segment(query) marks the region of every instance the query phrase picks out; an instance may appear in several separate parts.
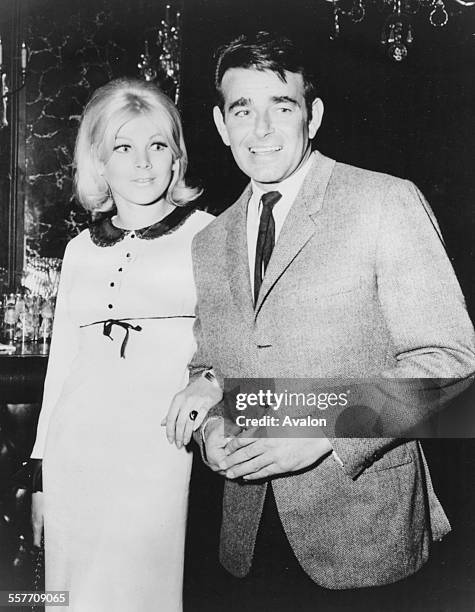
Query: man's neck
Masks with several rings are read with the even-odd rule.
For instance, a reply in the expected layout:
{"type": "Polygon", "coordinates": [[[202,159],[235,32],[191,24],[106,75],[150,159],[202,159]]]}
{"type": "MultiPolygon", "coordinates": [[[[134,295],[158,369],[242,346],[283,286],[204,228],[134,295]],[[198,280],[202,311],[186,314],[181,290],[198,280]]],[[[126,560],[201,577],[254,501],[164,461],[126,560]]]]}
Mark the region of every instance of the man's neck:
{"type": "Polygon", "coordinates": [[[313,162],[312,152],[310,150],[304,157],[292,174],[280,182],[272,183],[259,183],[251,179],[251,182],[253,193],[259,193],[261,194],[270,191],[286,192],[291,191],[297,192],[300,188],[309,169],[313,162]]]}

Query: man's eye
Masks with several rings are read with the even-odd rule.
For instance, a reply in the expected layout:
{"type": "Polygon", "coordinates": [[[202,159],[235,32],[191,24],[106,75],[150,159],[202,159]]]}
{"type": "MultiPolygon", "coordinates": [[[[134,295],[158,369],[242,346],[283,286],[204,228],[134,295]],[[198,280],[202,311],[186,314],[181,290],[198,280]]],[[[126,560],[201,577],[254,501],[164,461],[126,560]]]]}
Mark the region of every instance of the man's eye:
{"type": "Polygon", "coordinates": [[[248,115],[249,115],[249,110],[245,109],[242,109],[235,112],[235,114],[236,117],[244,117],[248,115]]]}
{"type": "Polygon", "coordinates": [[[123,153],[129,151],[131,147],[127,144],[123,144],[119,145],[116,145],[113,150],[117,152],[123,153]]]}
{"type": "Polygon", "coordinates": [[[291,113],[293,109],[289,107],[277,107],[277,111],[281,113],[291,113]]]}

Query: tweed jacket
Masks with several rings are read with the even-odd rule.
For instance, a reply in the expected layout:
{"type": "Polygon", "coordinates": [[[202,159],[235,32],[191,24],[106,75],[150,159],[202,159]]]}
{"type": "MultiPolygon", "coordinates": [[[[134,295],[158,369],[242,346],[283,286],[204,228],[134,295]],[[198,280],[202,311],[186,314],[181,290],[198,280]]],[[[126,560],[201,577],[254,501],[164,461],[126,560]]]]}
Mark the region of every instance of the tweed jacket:
{"type": "MultiPolygon", "coordinates": [[[[269,263],[255,307],[252,299],[247,252],[246,213],[251,190],[249,185],[237,201],[195,237],[193,248],[194,270],[198,296],[195,330],[198,348],[190,368],[192,376],[207,367],[213,367],[219,379],[246,377],[364,378],[373,376],[400,377],[464,377],[475,372],[474,331],[466,311],[463,296],[443,246],[435,219],[417,187],[407,181],[341,164],[314,151],[314,162],[286,219],[269,263]]],[[[416,571],[428,559],[430,540],[442,538],[451,528],[435,494],[421,449],[415,440],[332,438],[332,445],[343,466],[331,455],[303,472],[286,474],[264,483],[225,482],[220,551],[221,562],[233,575],[244,576],[249,572],[266,489],[272,485],[281,521],[291,546],[301,566],[317,584],[333,589],[380,585],[396,581],[416,571]]]]}

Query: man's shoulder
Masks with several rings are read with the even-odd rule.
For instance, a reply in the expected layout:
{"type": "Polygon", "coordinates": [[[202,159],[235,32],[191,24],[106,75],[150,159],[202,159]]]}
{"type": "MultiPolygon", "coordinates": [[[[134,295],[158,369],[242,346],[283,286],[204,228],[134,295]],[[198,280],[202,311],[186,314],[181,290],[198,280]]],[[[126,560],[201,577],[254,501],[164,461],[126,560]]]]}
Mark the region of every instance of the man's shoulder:
{"type": "Polygon", "coordinates": [[[239,207],[243,205],[243,198],[245,198],[246,190],[234,203],[217,216],[202,230],[195,236],[195,245],[201,243],[210,241],[211,238],[215,239],[219,239],[220,236],[225,234],[226,228],[238,214],[239,210],[239,207]]]}
{"type": "Polygon", "coordinates": [[[407,185],[408,181],[402,178],[386,173],[367,169],[337,161],[335,165],[332,177],[332,182],[345,186],[346,185],[352,189],[358,188],[360,186],[366,189],[373,187],[376,189],[387,189],[393,186],[400,186],[407,185]]]}
{"type": "Polygon", "coordinates": [[[411,182],[386,173],[364,168],[340,161],[336,161],[315,150],[313,154],[314,162],[304,182],[302,189],[304,196],[311,198],[315,193],[319,198],[323,190],[326,202],[335,200],[339,202],[343,201],[354,202],[378,202],[390,191],[410,191],[413,186],[411,182]]]}
{"type": "Polygon", "coordinates": [[[423,197],[415,185],[409,180],[385,173],[362,168],[341,162],[336,162],[326,192],[326,202],[338,203],[340,209],[344,208],[346,212],[357,211],[375,214],[383,208],[399,208],[416,204],[419,205],[423,197]]]}

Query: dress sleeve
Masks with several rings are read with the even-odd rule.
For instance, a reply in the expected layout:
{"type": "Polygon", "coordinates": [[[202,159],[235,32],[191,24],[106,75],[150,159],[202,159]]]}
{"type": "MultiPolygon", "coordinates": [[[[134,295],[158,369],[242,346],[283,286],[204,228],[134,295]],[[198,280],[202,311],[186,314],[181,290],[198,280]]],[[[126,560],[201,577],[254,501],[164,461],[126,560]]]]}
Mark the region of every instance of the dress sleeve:
{"type": "Polygon", "coordinates": [[[43,459],[44,447],[51,415],[61,394],[62,388],[78,350],[79,340],[79,327],[72,321],[68,297],[74,274],[74,257],[70,242],[66,249],[63,261],[55,311],[50,351],[44,389],[42,406],[38,423],[36,439],[31,457],[37,459],[43,459]]]}

